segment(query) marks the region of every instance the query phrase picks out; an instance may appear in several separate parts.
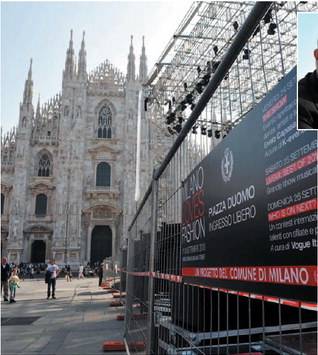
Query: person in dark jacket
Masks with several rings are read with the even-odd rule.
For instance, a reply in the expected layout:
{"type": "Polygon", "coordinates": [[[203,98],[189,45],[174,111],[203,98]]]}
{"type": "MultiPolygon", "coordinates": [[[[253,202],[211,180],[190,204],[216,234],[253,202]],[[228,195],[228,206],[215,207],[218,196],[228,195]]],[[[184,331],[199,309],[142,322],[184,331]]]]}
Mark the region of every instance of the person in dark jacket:
{"type": "Polygon", "coordinates": [[[4,301],[8,301],[8,288],[9,284],[8,281],[10,277],[11,271],[10,265],[8,264],[6,256],[2,258],[1,273],[1,292],[4,298],[4,301]]]}
{"type": "Polygon", "coordinates": [[[103,263],[101,262],[98,269],[99,282],[99,286],[101,286],[103,278],[103,263]]]}
{"type": "Polygon", "coordinates": [[[298,129],[318,129],[318,49],[314,50],[314,54],[316,61],[316,70],[308,74],[298,82],[298,129]]]}

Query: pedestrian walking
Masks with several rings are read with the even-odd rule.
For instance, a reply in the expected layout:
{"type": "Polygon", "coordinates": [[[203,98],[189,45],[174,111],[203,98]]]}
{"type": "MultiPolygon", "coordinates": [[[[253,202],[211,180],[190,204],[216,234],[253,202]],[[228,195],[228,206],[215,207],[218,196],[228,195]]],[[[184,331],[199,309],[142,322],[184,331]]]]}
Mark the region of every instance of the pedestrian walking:
{"type": "Polygon", "coordinates": [[[79,269],[78,279],[83,278],[84,278],[84,273],[83,275],[84,268],[82,264],[81,266],[80,264],[79,269]]]}
{"type": "Polygon", "coordinates": [[[30,268],[30,279],[33,279],[34,277],[34,267],[31,263],[30,268]]]}
{"type": "Polygon", "coordinates": [[[18,273],[17,268],[14,268],[8,281],[9,282],[10,294],[10,303],[14,303],[16,302],[15,298],[16,294],[16,289],[17,287],[20,288],[19,281],[20,283],[20,280],[17,273],[18,273]]]}
{"type": "Polygon", "coordinates": [[[66,268],[66,278],[67,282],[71,282],[72,280],[72,274],[70,265],[67,265],[66,268]]]}
{"type": "Polygon", "coordinates": [[[101,286],[103,278],[103,263],[101,262],[98,269],[99,283],[99,287],[101,286]]]}
{"type": "Polygon", "coordinates": [[[1,275],[1,294],[3,295],[4,301],[8,301],[8,281],[11,273],[11,269],[6,257],[4,257],[2,258],[1,275]]]}
{"type": "Polygon", "coordinates": [[[56,279],[60,271],[60,270],[54,259],[51,262],[50,260],[47,269],[46,280],[48,285],[47,292],[47,299],[49,299],[51,295],[51,288],[52,290],[52,299],[56,299],[55,295],[56,285],[56,279]]]}

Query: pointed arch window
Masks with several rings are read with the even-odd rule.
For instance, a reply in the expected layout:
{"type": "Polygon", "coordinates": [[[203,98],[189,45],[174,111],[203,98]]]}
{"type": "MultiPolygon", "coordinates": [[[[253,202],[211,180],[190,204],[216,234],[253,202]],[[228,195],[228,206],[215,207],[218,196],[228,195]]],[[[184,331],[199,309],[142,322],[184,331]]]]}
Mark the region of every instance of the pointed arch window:
{"type": "Polygon", "coordinates": [[[22,127],[25,128],[27,123],[27,119],[28,118],[24,117],[22,119],[22,127]]]}
{"type": "Polygon", "coordinates": [[[4,211],[5,197],[3,193],[1,193],[1,215],[3,215],[4,211]]]}
{"type": "Polygon", "coordinates": [[[98,120],[98,138],[111,138],[112,136],[112,113],[109,106],[108,105],[104,105],[101,109],[99,113],[98,120]]]}
{"type": "Polygon", "coordinates": [[[100,186],[109,187],[111,183],[111,168],[109,164],[105,162],[102,162],[97,165],[96,176],[96,186],[100,186]]]}
{"type": "Polygon", "coordinates": [[[49,157],[48,154],[45,153],[40,157],[38,171],[38,176],[46,176],[44,177],[50,176],[51,170],[51,162],[49,157]]]}
{"type": "Polygon", "coordinates": [[[38,217],[43,217],[46,215],[47,211],[47,196],[44,194],[39,194],[36,196],[35,209],[35,215],[38,217]]]}

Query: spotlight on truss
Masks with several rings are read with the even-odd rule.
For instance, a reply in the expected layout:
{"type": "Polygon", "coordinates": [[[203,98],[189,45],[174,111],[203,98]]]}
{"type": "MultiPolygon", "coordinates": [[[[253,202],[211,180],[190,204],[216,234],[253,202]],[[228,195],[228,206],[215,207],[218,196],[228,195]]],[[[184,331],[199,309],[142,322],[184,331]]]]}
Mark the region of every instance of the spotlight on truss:
{"type": "Polygon", "coordinates": [[[186,101],[188,104],[192,104],[193,100],[193,93],[190,93],[186,95],[186,101]]]}
{"type": "Polygon", "coordinates": [[[274,30],[276,30],[277,26],[275,23],[270,23],[270,24],[267,31],[268,35],[273,35],[277,32],[274,30]]]}
{"type": "Polygon", "coordinates": [[[195,87],[196,90],[200,95],[203,91],[203,87],[202,83],[198,82],[200,83],[197,83],[195,87]]]}
{"type": "Polygon", "coordinates": [[[186,105],[186,101],[184,100],[183,99],[180,103],[180,104],[179,108],[182,113],[186,108],[187,106],[186,105]]]}
{"type": "Polygon", "coordinates": [[[176,134],[175,133],[175,132],[169,125],[167,128],[169,133],[172,135],[176,134]]]}
{"type": "Polygon", "coordinates": [[[247,60],[251,57],[250,56],[251,51],[248,49],[244,49],[243,53],[244,52],[242,59],[243,57],[243,60],[247,60]]]}
{"type": "Polygon", "coordinates": [[[178,133],[180,133],[182,129],[182,125],[180,124],[178,124],[174,126],[173,129],[178,133]]]}
{"type": "Polygon", "coordinates": [[[175,112],[173,112],[169,114],[166,119],[166,124],[168,124],[168,125],[173,123],[175,120],[176,116],[175,112]]]}

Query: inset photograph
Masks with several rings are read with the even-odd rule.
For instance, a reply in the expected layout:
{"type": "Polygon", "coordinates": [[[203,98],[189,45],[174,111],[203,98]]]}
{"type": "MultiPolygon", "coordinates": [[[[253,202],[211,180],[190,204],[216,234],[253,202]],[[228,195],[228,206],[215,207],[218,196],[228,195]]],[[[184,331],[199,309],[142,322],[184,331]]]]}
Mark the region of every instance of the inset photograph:
{"type": "Polygon", "coordinates": [[[297,64],[298,72],[298,116],[297,129],[304,130],[318,130],[318,12],[312,12],[310,13],[298,13],[298,60],[297,64]]]}

